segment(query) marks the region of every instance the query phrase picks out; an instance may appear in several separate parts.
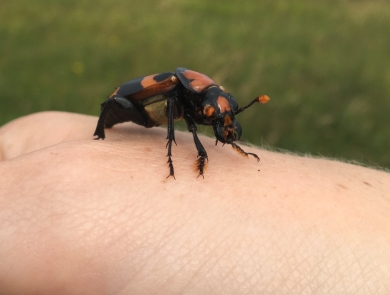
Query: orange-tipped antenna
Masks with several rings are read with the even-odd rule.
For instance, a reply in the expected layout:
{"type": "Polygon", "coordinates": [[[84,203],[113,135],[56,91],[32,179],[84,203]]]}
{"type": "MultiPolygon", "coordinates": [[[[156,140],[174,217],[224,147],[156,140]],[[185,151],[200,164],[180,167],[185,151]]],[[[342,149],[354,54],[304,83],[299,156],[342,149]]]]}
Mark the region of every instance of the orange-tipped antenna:
{"type": "Polygon", "coordinates": [[[257,102],[261,104],[263,104],[267,103],[270,99],[267,95],[262,95],[257,97],[251,102],[247,105],[238,109],[236,113],[233,115],[236,115],[240,113],[251,106],[255,103],[257,102]]]}
{"type": "Polygon", "coordinates": [[[258,97],[257,98],[257,99],[260,104],[264,104],[268,102],[270,100],[269,96],[265,95],[263,95],[258,97]]]}

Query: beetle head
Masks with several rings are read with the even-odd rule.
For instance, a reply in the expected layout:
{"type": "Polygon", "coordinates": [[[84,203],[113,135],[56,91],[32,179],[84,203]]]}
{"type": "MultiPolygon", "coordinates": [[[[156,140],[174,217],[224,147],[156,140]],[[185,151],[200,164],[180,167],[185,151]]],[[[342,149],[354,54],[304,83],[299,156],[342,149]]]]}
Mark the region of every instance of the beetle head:
{"type": "Polygon", "coordinates": [[[204,99],[202,106],[203,119],[207,125],[213,125],[214,133],[218,141],[225,143],[231,143],[236,140],[240,139],[242,132],[241,126],[235,118],[234,115],[238,109],[238,104],[232,95],[223,91],[221,87],[213,87],[208,89],[204,95],[204,99]]]}

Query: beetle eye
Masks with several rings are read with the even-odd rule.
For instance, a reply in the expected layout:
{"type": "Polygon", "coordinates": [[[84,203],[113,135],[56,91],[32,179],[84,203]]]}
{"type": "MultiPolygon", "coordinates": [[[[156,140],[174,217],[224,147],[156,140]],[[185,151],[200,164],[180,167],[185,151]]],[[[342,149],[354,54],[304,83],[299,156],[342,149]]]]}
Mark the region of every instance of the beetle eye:
{"type": "Polygon", "coordinates": [[[230,98],[231,98],[230,104],[232,108],[234,114],[238,109],[238,104],[234,97],[230,94],[230,98]]]}
{"type": "Polygon", "coordinates": [[[212,117],[213,116],[215,112],[215,108],[214,107],[210,105],[206,105],[203,110],[203,114],[208,117],[212,117]]]}

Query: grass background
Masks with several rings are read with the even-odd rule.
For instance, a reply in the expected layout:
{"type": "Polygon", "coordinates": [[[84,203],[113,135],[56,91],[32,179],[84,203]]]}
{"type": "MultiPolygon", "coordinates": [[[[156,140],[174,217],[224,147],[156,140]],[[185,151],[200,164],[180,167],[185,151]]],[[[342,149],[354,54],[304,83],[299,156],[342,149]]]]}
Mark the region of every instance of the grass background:
{"type": "MultiPolygon", "coordinates": [[[[268,94],[272,100],[266,105],[253,107],[238,117],[243,129],[243,139],[256,144],[263,144],[296,152],[346,159],[390,168],[390,2],[386,0],[326,0],[322,1],[284,0],[186,0],[137,1],[113,0],[20,0],[18,1],[0,1],[0,124],[33,112],[48,110],[59,110],[98,115],[100,105],[116,86],[132,78],[165,71],[173,71],[180,66],[203,72],[221,84],[236,97],[241,106],[259,94],[268,94]]],[[[211,128],[201,128],[204,133],[212,134],[211,128]]]]}

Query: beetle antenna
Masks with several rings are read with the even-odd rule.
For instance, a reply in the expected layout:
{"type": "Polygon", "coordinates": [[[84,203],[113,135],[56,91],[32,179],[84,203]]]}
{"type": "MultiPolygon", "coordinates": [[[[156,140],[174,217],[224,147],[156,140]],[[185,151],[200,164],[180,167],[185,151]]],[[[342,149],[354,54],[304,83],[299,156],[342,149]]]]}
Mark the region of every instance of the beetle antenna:
{"type": "Polygon", "coordinates": [[[262,95],[257,97],[251,102],[247,105],[238,109],[236,113],[233,115],[236,115],[240,113],[246,109],[250,107],[255,103],[257,102],[261,104],[263,104],[267,103],[270,99],[267,95],[262,95]]]}

